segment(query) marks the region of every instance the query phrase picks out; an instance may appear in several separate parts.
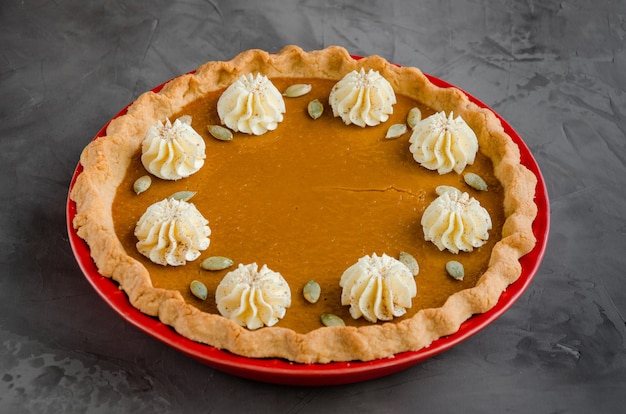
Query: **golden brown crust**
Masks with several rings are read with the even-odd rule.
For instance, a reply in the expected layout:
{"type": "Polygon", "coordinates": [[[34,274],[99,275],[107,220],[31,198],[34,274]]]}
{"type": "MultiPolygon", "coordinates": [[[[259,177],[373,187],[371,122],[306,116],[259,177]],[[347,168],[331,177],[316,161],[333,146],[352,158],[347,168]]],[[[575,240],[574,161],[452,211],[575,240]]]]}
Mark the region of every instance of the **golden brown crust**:
{"type": "Polygon", "coordinates": [[[80,237],[87,241],[93,258],[101,274],[116,281],[127,294],[132,305],[147,314],[157,317],[185,337],[252,358],[276,357],[303,363],[326,363],[331,361],[370,360],[388,357],[400,352],[421,349],[440,337],[456,332],[462,323],[474,314],[482,313],[492,308],[508,285],[518,279],[521,273],[519,258],[530,251],[536,243],[531,226],[538,210],[534,202],[536,177],[520,163],[519,148],[504,131],[498,119],[493,113],[470,102],[462,92],[454,88],[439,88],[432,84],[418,69],[397,67],[376,56],[355,60],[341,47],[330,47],[320,51],[306,52],[295,46],[289,46],[274,55],[256,49],[244,52],[227,62],[210,62],[203,65],[193,74],[184,75],[168,82],[159,93],[148,92],[139,97],[128,109],[127,113],[111,122],[104,137],[96,140],[86,147],[80,160],[84,170],[78,177],[71,192],[71,198],[76,202],[77,212],[73,223],[80,237]],[[398,90],[438,111],[446,110],[462,116],[477,134],[481,150],[492,160],[496,177],[500,180],[505,191],[504,208],[506,219],[501,240],[494,247],[488,268],[475,287],[453,294],[441,308],[420,310],[414,317],[400,322],[360,327],[321,328],[305,334],[298,334],[291,330],[277,327],[250,331],[219,315],[204,313],[185,302],[179,292],[154,288],[144,266],[127,255],[115,233],[111,211],[117,188],[146,132],[151,125],[181,110],[185,105],[210,91],[225,88],[243,74],[260,72],[269,77],[309,77],[339,79],[347,72],[362,67],[377,70],[398,90]]]}

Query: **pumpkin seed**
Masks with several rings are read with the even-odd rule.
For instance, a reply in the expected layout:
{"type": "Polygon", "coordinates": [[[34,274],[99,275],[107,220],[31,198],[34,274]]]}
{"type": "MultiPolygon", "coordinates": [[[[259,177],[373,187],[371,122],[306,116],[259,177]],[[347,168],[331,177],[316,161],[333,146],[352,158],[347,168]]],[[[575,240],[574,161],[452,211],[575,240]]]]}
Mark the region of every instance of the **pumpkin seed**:
{"type": "Polygon", "coordinates": [[[463,280],[464,276],[464,269],[463,265],[459,262],[454,260],[452,261],[447,262],[445,267],[448,274],[452,277],[457,280],[463,280]]]}
{"type": "Polygon", "coordinates": [[[393,124],[395,125],[391,125],[387,131],[385,138],[388,139],[394,139],[399,137],[406,133],[408,129],[407,128],[406,124],[393,124]]]}
{"type": "Polygon", "coordinates": [[[174,199],[180,201],[188,201],[197,193],[194,191],[180,191],[173,194],[168,197],[170,199],[174,199]]]}
{"type": "Polygon", "coordinates": [[[414,129],[417,124],[421,119],[421,112],[419,108],[415,107],[409,111],[407,118],[407,122],[408,126],[412,129],[414,129]]]}
{"type": "Polygon", "coordinates": [[[339,317],[333,314],[325,313],[323,313],[320,318],[323,325],[328,326],[328,327],[333,326],[345,326],[345,322],[339,317]]]}
{"type": "Polygon", "coordinates": [[[134,192],[138,195],[142,193],[148,189],[151,185],[152,180],[150,176],[146,175],[140,177],[134,182],[133,186],[134,192]]]}
{"type": "Polygon", "coordinates": [[[310,101],[307,107],[307,108],[308,113],[313,120],[318,119],[323,114],[324,108],[323,104],[317,99],[310,101]]]}
{"type": "Polygon", "coordinates": [[[306,300],[311,303],[315,303],[319,300],[321,292],[321,288],[319,284],[313,280],[309,280],[303,287],[303,295],[306,300]]]}
{"type": "Polygon", "coordinates": [[[403,251],[399,253],[399,261],[403,263],[409,269],[413,276],[417,276],[419,272],[419,266],[417,260],[410,254],[406,252],[403,251]]]}
{"type": "Polygon", "coordinates": [[[308,93],[312,90],[312,85],[310,84],[295,84],[290,86],[283,92],[283,96],[291,98],[299,97],[304,95],[308,93]]]}
{"type": "Polygon", "coordinates": [[[440,196],[448,192],[453,192],[462,193],[458,189],[452,186],[444,185],[438,185],[435,190],[436,194],[440,196]]]}
{"type": "Polygon", "coordinates": [[[215,271],[222,270],[232,266],[235,263],[230,258],[222,256],[213,256],[206,259],[201,262],[201,268],[206,270],[215,271]]]}
{"type": "Polygon", "coordinates": [[[186,124],[191,125],[192,121],[192,117],[189,115],[183,115],[178,118],[178,119],[181,123],[185,123],[186,124]]]}
{"type": "Polygon", "coordinates": [[[467,184],[473,188],[480,191],[487,191],[488,187],[485,181],[478,175],[474,173],[469,172],[464,175],[464,179],[467,184]]]}
{"type": "Polygon", "coordinates": [[[233,134],[231,130],[220,125],[208,125],[207,128],[208,132],[215,138],[222,141],[229,141],[233,139],[233,134]]]}
{"type": "Polygon", "coordinates": [[[196,280],[192,280],[190,284],[190,291],[191,291],[193,295],[202,300],[206,300],[206,299],[208,295],[208,290],[205,284],[200,281],[196,280]]]}

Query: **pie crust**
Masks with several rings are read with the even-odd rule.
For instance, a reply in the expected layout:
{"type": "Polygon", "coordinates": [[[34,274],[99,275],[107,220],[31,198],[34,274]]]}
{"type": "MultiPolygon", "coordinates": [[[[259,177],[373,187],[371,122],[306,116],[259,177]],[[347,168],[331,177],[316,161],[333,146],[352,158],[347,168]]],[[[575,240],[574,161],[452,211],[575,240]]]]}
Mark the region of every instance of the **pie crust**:
{"type": "Polygon", "coordinates": [[[519,148],[504,131],[502,125],[493,113],[472,103],[463,92],[455,88],[441,88],[434,85],[417,68],[395,66],[377,55],[354,60],[345,49],[333,46],[319,51],[306,52],[295,46],[288,46],[275,55],[255,49],[243,52],[230,61],[205,63],[192,74],[183,75],[169,82],[158,92],[145,92],[130,106],[125,114],[111,121],[104,137],[95,140],[86,147],[79,160],[84,170],[78,175],[70,196],[76,203],[76,214],[73,223],[78,235],[88,243],[92,257],[100,273],[114,280],[127,295],[132,305],[144,313],[156,317],[187,338],[251,358],[275,357],[301,363],[327,363],[332,361],[371,360],[389,357],[404,351],[415,351],[428,346],[436,339],[456,332],[462,323],[475,314],[483,313],[492,308],[508,285],[516,281],[522,272],[519,258],[531,251],[536,242],[531,228],[538,209],[534,201],[536,176],[520,163],[519,148]],[[477,134],[480,151],[492,160],[495,175],[504,189],[504,223],[501,237],[492,250],[489,265],[475,286],[452,294],[441,307],[420,310],[413,317],[396,322],[355,327],[323,327],[301,335],[288,328],[274,327],[250,331],[219,315],[206,313],[187,303],[178,291],[153,287],[148,271],[142,264],[128,255],[117,236],[111,211],[118,187],[150,126],[180,111],[184,106],[209,92],[225,88],[241,76],[250,73],[262,73],[268,77],[319,78],[338,80],[350,71],[362,68],[377,70],[397,91],[437,111],[452,111],[463,118],[477,134]]]}

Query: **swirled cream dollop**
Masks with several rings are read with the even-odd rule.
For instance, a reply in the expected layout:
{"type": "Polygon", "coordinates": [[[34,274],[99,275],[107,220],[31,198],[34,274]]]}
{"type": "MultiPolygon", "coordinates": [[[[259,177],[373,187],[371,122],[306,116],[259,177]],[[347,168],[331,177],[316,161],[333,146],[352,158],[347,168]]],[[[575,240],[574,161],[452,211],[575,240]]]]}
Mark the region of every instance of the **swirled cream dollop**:
{"type": "Polygon", "coordinates": [[[371,69],[366,73],[362,67],[357,73],[356,69],[343,77],[332,89],[329,96],[329,101],[335,117],[340,116],[346,125],[353,124],[363,127],[368,126],[374,126],[386,121],[393,112],[393,106],[396,102],[396,98],[392,85],[378,72],[371,69]]]}
{"type": "Polygon", "coordinates": [[[448,116],[442,111],[425,118],[417,123],[409,140],[411,144],[409,148],[415,160],[425,167],[431,170],[437,170],[441,175],[453,170],[458,173],[462,172],[467,165],[473,164],[478,148],[478,141],[475,133],[460,116],[454,118],[452,111],[448,116]]]}
{"type": "Polygon", "coordinates": [[[200,256],[200,251],[207,249],[210,243],[209,237],[211,232],[208,222],[193,204],[185,201],[168,198],[155,203],[149,206],[136,224],[134,233],[138,240],[136,244],[138,251],[156,264],[178,266],[194,260],[200,256]]]}
{"type": "Polygon", "coordinates": [[[281,274],[271,270],[264,264],[259,271],[257,263],[247,265],[239,264],[238,268],[226,274],[218,286],[216,292],[216,301],[218,309],[221,315],[232,320],[238,324],[252,330],[267,326],[274,326],[286,313],[286,309],[291,305],[291,292],[288,284],[281,274]]]}
{"type": "Polygon", "coordinates": [[[205,143],[202,137],[191,127],[189,119],[180,117],[172,123],[167,119],[165,124],[161,121],[150,127],[145,138],[142,143],[142,152],[141,161],[147,171],[160,178],[168,180],[175,180],[186,177],[196,172],[203,166],[205,158],[205,143]]]}
{"type": "Polygon", "coordinates": [[[355,319],[362,317],[371,322],[379,320],[387,321],[406,313],[406,309],[412,307],[412,299],[417,295],[417,287],[413,276],[407,266],[398,260],[385,254],[379,256],[374,254],[370,256],[364,256],[346,270],[340,278],[340,284],[342,288],[341,301],[342,305],[350,305],[350,314],[355,319]]]}
{"type": "Polygon", "coordinates": [[[488,211],[475,199],[468,194],[453,187],[443,186],[437,188],[438,196],[424,211],[421,221],[425,239],[432,242],[441,250],[446,249],[453,253],[464,251],[468,252],[485,244],[490,236],[488,232],[492,227],[492,222],[488,211]]]}
{"type": "Polygon", "coordinates": [[[286,110],[284,101],[281,93],[266,76],[259,74],[255,77],[251,74],[243,76],[229,86],[220,97],[217,104],[217,109],[221,122],[233,131],[257,135],[263,134],[269,130],[274,130],[283,119],[283,114],[286,110]]]}

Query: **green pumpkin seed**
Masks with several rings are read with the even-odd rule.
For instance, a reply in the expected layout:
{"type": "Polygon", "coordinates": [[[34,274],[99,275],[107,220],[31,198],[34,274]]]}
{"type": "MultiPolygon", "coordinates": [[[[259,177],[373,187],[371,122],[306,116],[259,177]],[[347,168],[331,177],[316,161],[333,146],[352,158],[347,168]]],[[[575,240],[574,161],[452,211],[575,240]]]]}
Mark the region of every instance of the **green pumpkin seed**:
{"type": "Polygon", "coordinates": [[[445,267],[448,274],[452,277],[457,280],[463,280],[464,276],[464,268],[462,264],[460,262],[456,261],[451,261],[447,262],[445,267]]]}
{"type": "Polygon", "coordinates": [[[295,84],[290,86],[283,92],[283,96],[291,98],[299,97],[304,95],[308,93],[312,90],[312,85],[310,84],[295,84]]]}
{"type": "Polygon", "coordinates": [[[148,189],[151,185],[152,181],[150,176],[146,175],[140,177],[134,182],[133,186],[134,192],[138,195],[142,193],[148,189]]]}
{"type": "Polygon", "coordinates": [[[230,258],[222,256],[213,256],[206,259],[201,262],[201,268],[207,270],[213,271],[217,271],[225,269],[232,266],[235,263],[230,258]]]}
{"type": "Polygon", "coordinates": [[[410,254],[406,252],[403,251],[399,253],[399,261],[403,263],[409,269],[413,276],[417,276],[419,272],[419,266],[417,260],[410,254]]]}
{"type": "Polygon", "coordinates": [[[323,114],[324,108],[323,104],[317,99],[310,101],[307,107],[307,108],[308,113],[313,120],[318,119],[323,114]]]}
{"type": "Polygon", "coordinates": [[[233,139],[233,134],[231,130],[220,125],[208,125],[207,128],[208,132],[215,138],[222,141],[229,141],[233,139]]]}
{"type": "Polygon", "coordinates": [[[328,326],[326,327],[337,326],[345,326],[345,322],[339,317],[333,314],[325,313],[323,313],[320,318],[323,325],[328,326]]]}
{"type": "Polygon", "coordinates": [[[464,179],[467,184],[473,188],[480,191],[487,191],[488,187],[485,181],[478,175],[474,173],[469,172],[464,175],[464,179]]]}
{"type": "Polygon", "coordinates": [[[191,291],[193,295],[202,300],[206,300],[206,299],[208,295],[208,290],[205,284],[197,280],[193,280],[190,284],[190,291],[191,291]]]}
{"type": "Polygon", "coordinates": [[[387,131],[385,138],[388,139],[393,139],[398,138],[407,132],[407,128],[406,124],[393,124],[395,125],[391,125],[387,131]]]}
{"type": "Polygon", "coordinates": [[[319,284],[313,280],[309,280],[303,287],[303,295],[306,300],[311,303],[315,303],[319,300],[321,293],[321,288],[319,284]]]}
{"type": "Polygon", "coordinates": [[[173,194],[168,197],[170,199],[174,199],[180,201],[188,201],[197,193],[194,191],[180,191],[173,194]]]}
{"type": "Polygon", "coordinates": [[[419,108],[415,107],[409,111],[407,118],[407,122],[408,126],[412,129],[414,129],[417,124],[421,119],[421,112],[419,108]]]}

